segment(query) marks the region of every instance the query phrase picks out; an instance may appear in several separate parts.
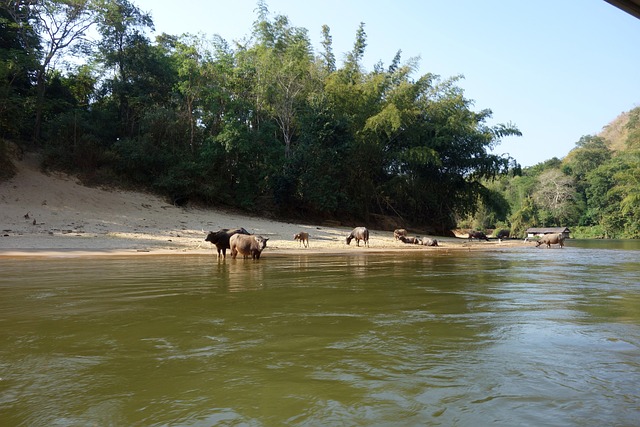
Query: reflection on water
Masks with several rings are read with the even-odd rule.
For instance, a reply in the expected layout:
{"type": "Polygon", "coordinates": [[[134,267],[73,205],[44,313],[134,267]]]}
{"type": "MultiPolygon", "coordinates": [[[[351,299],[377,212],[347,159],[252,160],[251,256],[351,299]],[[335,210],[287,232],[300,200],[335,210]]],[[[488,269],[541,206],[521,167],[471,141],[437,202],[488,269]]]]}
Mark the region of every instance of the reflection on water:
{"type": "Polygon", "coordinates": [[[196,256],[81,259],[0,259],[0,418],[7,425],[254,425],[505,425],[637,425],[640,375],[640,260],[636,251],[584,249],[570,246],[564,249],[517,249],[495,253],[437,254],[433,252],[385,255],[311,256],[265,256],[260,260],[225,260],[196,256]]]}
{"type": "Polygon", "coordinates": [[[593,249],[601,249],[605,250],[609,249],[622,250],[640,250],[640,239],[580,239],[576,240],[572,239],[567,242],[573,247],[593,249]]]}

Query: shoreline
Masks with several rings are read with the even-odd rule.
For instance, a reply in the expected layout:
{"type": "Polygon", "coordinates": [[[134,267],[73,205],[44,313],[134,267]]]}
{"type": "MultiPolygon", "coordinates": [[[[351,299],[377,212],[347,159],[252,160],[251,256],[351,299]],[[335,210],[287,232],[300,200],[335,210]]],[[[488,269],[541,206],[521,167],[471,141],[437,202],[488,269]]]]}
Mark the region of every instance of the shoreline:
{"type": "MultiPolygon", "coordinates": [[[[354,227],[367,224],[343,224],[339,222],[321,225],[280,221],[218,209],[203,209],[195,206],[177,207],[155,195],[117,189],[87,187],[78,182],[76,177],[56,172],[47,174],[41,171],[39,157],[28,153],[23,159],[14,161],[17,172],[10,180],[0,182],[0,258],[37,257],[139,256],[160,255],[209,255],[217,259],[216,247],[204,241],[208,232],[224,228],[243,227],[252,233],[269,239],[262,257],[319,254],[395,253],[419,250],[425,253],[439,253],[451,251],[495,250],[528,245],[520,240],[467,241],[466,236],[446,237],[421,235],[439,240],[440,247],[405,244],[394,239],[392,231],[370,230],[370,248],[357,247],[353,241],[349,247],[344,241],[354,227]],[[294,234],[302,231],[309,233],[309,247],[305,248],[293,239],[294,234]]],[[[410,230],[410,235],[417,235],[410,230]]]]}
{"type": "MultiPolygon", "coordinates": [[[[63,245],[73,241],[29,235],[14,239],[4,236],[0,239],[0,259],[13,258],[74,258],[85,257],[89,258],[147,256],[209,256],[214,260],[223,260],[226,258],[218,257],[215,245],[175,245],[139,246],[130,241],[120,241],[112,239],[92,239],[92,245],[63,245]],[[30,244],[11,245],[10,241],[16,243],[19,239],[30,244]],[[59,244],[48,246],[44,243],[54,241],[59,244]],[[114,247],[114,243],[121,243],[119,247],[114,247]]],[[[432,247],[405,244],[398,242],[393,244],[392,237],[378,246],[374,243],[368,247],[347,246],[333,241],[331,245],[321,244],[309,248],[297,247],[283,240],[274,240],[272,248],[268,245],[262,253],[261,259],[271,257],[302,256],[315,255],[319,256],[346,255],[387,254],[393,255],[406,254],[440,255],[451,253],[489,251],[495,252],[533,246],[520,240],[480,242],[468,242],[464,239],[444,238],[440,246],[432,247]]],[[[232,259],[227,249],[227,259],[232,259]]]]}

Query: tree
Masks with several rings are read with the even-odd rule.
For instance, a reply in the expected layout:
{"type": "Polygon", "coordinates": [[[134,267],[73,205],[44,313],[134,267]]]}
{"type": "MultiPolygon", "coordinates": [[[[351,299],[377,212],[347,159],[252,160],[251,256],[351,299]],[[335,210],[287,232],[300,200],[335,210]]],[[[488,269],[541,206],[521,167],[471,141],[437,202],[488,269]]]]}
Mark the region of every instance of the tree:
{"type": "Polygon", "coordinates": [[[624,163],[621,158],[615,158],[610,161],[600,166],[587,174],[586,179],[588,185],[586,189],[588,214],[592,217],[594,221],[602,227],[607,237],[614,237],[619,236],[623,227],[624,221],[620,214],[620,208],[621,196],[620,192],[614,190],[616,183],[614,177],[617,174],[626,169],[624,163]]]}
{"type": "Polygon", "coordinates": [[[625,142],[625,146],[629,149],[634,150],[640,149],[640,107],[636,107],[629,112],[629,120],[625,126],[628,132],[627,138],[625,142]]]}
{"type": "Polygon", "coordinates": [[[10,139],[28,139],[27,132],[32,132],[33,124],[29,116],[32,111],[32,104],[31,89],[35,83],[33,78],[39,66],[38,56],[41,47],[38,35],[31,24],[33,18],[27,3],[3,2],[0,11],[0,100],[0,137],[10,139]]]}
{"type": "Polygon", "coordinates": [[[574,186],[574,182],[572,178],[563,174],[559,169],[551,169],[542,173],[538,178],[538,185],[533,195],[534,200],[539,206],[548,211],[551,221],[554,223],[545,225],[561,225],[568,222],[573,223],[572,221],[576,219],[576,194],[574,186]]]}
{"type": "Polygon", "coordinates": [[[184,113],[187,117],[189,129],[189,148],[192,154],[195,150],[196,123],[202,114],[201,102],[206,86],[206,78],[203,54],[200,52],[201,48],[201,40],[194,36],[186,34],[179,38],[164,34],[158,37],[158,41],[166,50],[168,55],[171,55],[177,69],[177,75],[178,81],[175,88],[182,97],[184,113]]]}
{"type": "Polygon", "coordinates": [[[356,33],[356,38],[352,50],[347,55],[345,65],[345,70],[348,76],[353,79],[362,72],[362,62],[367,44],[366,41],[365,23],[361,22],[356,33]]]}
{"type": "Polygon", "coordinates": [[[538,209],[532,198],[526,198],[522,203],[521,207],[510,217],[511,229],[511,236],[523,236],[525,231],[530,227],[535,227],[541,225],[538,219],[538,209]]]}
{"type": "MultiPolygon", "coordinates": [[[[32,17],[32,24],[40,37],[42,45],[42,54],[36,73],[36,94],[35,121],[33,131],[33,141],[39,141],[42,123],[46,85],[46,77],[52,66],[55,59],[67,51],[81,50],[86,51],[88,44],[85,34],[96,21],[91,9],[91,0],[46,0],[32,1],[26,0],[15,2],[8,2],[8,12],[13,15],[16,22],[23,21],[25,16],[32,17]]],[[[26,44],[30,38],[26,33],[23,37],[26,44]]]]}
{"type": "Polygon", "coordinates": [[[332,47],[332,37],[330,33],[330,28],[326,25],[322,25],[322,39],[321,44],[324,50],[321,53],[321,55],[325,65],[325,70],[329,73],[334,72],[336,69],[335,55],[334,55],[332,47]]]}
{"type": "Polygon", "coordinates": [[[640,150],[631,151],[626,160],[627,168],[615,174],[613,179],[618,183],[614,190],[621,195],[620,207],[621,214],[624,218],[624,233],[627,238],[640,238],[640,150]]]}
{"type": "Polygon", "coordinates": [[[98,44],[101,60],[106,68],[114,70],[114,75],[107,83],[110,87],[110,91],[117,100],[120,126],[120,131],[123,136],[133,136],[135,125],[139,119],[129,105],[133,92],[133,86],[136,76],[141,72],[140,67],[142,58],[148,50],[150,43],[143,33],[144,29],[153,29],[153,23],[150,16],[142,12],[132,3],[127,0],[95,0],[98,13],[98,29],[102,39],[98,44]]]}
{"type": "Polygon", "coordinates": [[[504,224],[508,216],[511,212],[511,207],[505,196],[502,179],[493,181],[482,181],[484,187],[480,192],[480,201],[477,209],[473,217],[474,228],[482,230],[489,228],[495,228],[500,224],[504,224]]]}
{"type": "Polygon", "coordinates": [[[292,141],[296,132],[296,125],[298,112],[304,99],[312,64],[311,46],[306,29],[291,27],[287,18],[279,15],[272,21],[267,20],[264,9],[262,19],[257,23],[255,32],[259,42],[254,48],[257,78],[255,90],[259,93],[259,99],[266,101],[262,105],[275,120],[281,132],[285,148],[285,157],[290,157],[292,141]]]}
{"type": "Polygon", "coordinates": [[[605,140],[600,137],[588,135],[581,137],[576,146],[563,160],[563,164],[568,167],[570,172],[578,182],[583,181],[585,176],[589,171],[593,170],[611,158],[611,152],[607,146],[605,140]]]}

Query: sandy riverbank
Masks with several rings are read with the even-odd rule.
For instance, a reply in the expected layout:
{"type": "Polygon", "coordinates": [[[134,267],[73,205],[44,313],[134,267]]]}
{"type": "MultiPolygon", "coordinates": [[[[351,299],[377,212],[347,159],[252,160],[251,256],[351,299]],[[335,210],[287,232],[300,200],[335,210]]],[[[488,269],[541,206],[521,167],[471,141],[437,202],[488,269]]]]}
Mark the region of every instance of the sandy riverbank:
{"type": "Polygon", "coordinates": [[[439,248],[430,248],[394,241],[392,232],[387,230],[371,230],[370,248],[356,247],[354,241],[349,247],[345,243],[345,238],[356,224],[339,227],[277,221],[230,212],[189,207],[176,207],[155,196],[142,193],[86,187],[78,183],[74,177],[58,173],[45,174],[40,171],[37,157],[30,155],[15,162],[18,172],[11,180],[0,183],[0,256],[49,256],[177,254],[215,254],[215,248],[203,239],[209,231],[225,228],[243,227],[253,233],[270,239],[263,254],[320,253],[367,251],[399,252],[408,250],[437,251],[505,248],[525,245],[520,241],[497,242],[468,242],[464,239],[434,237],[441,243],[439,248]],[[310,233],[310,248],[303,248],[292,238],[299,230],[310,233]]]}

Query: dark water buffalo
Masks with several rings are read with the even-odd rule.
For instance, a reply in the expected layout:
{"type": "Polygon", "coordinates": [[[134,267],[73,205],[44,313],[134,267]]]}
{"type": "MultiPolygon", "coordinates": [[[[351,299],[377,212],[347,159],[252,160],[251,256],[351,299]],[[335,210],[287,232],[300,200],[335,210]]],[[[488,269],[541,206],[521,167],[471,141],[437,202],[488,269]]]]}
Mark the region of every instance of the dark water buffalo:
{"type": "Polygon", "coordinates": [[[427,246],[439,246],[438,243],[439,242],[435,239],[427,238],[422,238],[421,243],[422,245],[427,246]]]}
{"type": "Polygon", "coordinates": [[[484,232],[471,230],[468,234],[468,240],[476,239],[480,240],[482,239],[483,240],[490,241],[484,232]]]}
{"type": "Polygon", "coordinates": [[[510,236],[510,231],[508,230],[500,230],[497,234],[496,238],[497,237],[500,240],[504,239],[508,239],[510,236]]]}
{"type": "Polygon", "coordinates": [[[537,241],[536,246],[537,248],[541,245],[546,244],[547,248],[551,248],[551,244],[559,244],[561,249],[562,247],[563,249],[565,237],[563,233],[555,233],[553,234],[548,234],[544,235],[537,241]]]}
{"type": "Polygon", "coordinates": [[[230,248],[232,257],[234,260],[239,252],[245,259],[251,256],[252,259],[259,259],[262,251],[266,247],[268,239],[261,236],[256,235],[234,234],[230,239],[230,248]]]}
{"type": "Polygon", "coordinates": [[[349,245],[352,240],[355,239],[358,247],[360,240],[363,240],[365,246],[369,246],[369,230],[365,227],[355,227],[350,234],[346,239],[346,244],[349,245]]]}
{"type": "Polygon", "coordinates": [[[294,240],[300,241],[300,245],[304,245],[306,247],[310,246],[309,245],[309,233],[305,232],[299,232],[294,235],[294,240]]]}
{"type": "Polygon", "coordinates": [[[226,249],[230,249],[230,239],[233,235],[238,234],[249,235],[250,233],[243,228],[239,228],[233,229],[224,228],[214,232],[211,231],[204,240],[210,242],[216,246],[217,250],[218,258],[222,254],[223,258],[226,257],[226,249]]]}
{"type": "Polygon", "coordinates": [[[419,244],[420,242],[420,240],[416,237],[399,236],[399,240],[406,244],[419,244]]]}
{"type": "Polygon", "coordinates": [[[400,240],[400,237],[404,236],[405,238],[407,235],[407,230],[405,229],[395,229],[394,232],[394,239],[396,240],[400,240]]]}

